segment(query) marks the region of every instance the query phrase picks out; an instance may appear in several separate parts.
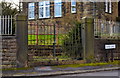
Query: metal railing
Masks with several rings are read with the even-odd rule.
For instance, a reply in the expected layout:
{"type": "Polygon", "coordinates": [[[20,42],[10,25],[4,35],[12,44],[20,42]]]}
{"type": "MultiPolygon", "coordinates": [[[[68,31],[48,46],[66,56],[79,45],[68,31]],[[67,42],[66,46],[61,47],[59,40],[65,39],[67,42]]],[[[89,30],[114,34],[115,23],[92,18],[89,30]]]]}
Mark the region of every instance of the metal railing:
{"type": "Polygon", "coordinates": [[[0,16],[0,35],[12,35],[13,33],[13,24],[14,26],[13,21],[14,20],[12,15],[2,15],[4,16],[0,16]]]}
{"type": "Polygon", "coordinates": [[[120,35],[120,23],[119,22],[109,21],[98,19],[94,19],[94,36],[97,37],[105,38],[112,37],[119,37],[120,35]]]}
{"type": "Polygon", "coordinates": [[[32,21],[28,22],[28,44],[29,52],[28,56],[29,55],[31,59],[29,59],[29,62],[34,62],[32,61],[39,62],[46,62],[50,60],[55,57],[59,59],[59,60],[63,59],[65,60],[69,60],[73,58],[82,58],[81,43],[80,28],[81,30],[80,26],[82,25],[74,25],[76,24],[70,25],[65,25],[53,24],[55,23],[51,24],[46,24],[48,23],[43,24],[39,23],[37,25],[37,23],[33,21],[31,22],[32,21]]]}

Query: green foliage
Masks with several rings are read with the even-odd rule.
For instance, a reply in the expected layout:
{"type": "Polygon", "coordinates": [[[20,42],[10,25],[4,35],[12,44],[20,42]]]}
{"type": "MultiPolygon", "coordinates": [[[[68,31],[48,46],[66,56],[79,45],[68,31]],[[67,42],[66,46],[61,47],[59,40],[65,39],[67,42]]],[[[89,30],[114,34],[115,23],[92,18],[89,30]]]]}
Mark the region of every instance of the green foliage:
{"type": "MultiPolygon", "coordinates": [[[[5,15],[5,16],[9,15],[13,17],[18,13],[18,11],[16,7],[15,6],[14,8],[12,3],[5,2],[1,2],[0,4],[1,8],[0,10],[2,11],[0,14],[1,15],[5,15]]],[[[14,19],[12,23],[13,24],[12,28],[13,26],[12,31],[13,29],[12,34],[15,34],[15,21],[14,19]]]]}
{"type": "Polygon", "coordinates": [[[82,49],[81,40],[81,24],[78,22],[74,22],[73,26],[71,27],[73,27],[68,34],[64,37],[62,47],[63,45],[63,49],[65,53],[65,54],[73,58],[80,58],[81,56],[82,49]]]}
{"type": "Polygon", "coordinates": [[[86,62],[89,63],[95,63],[96,61],[93,55],[89,54],[90,55],[86,57],[86,62]]]}
{"type": "Polygon", "coordinates": [[[2,6],[2,15],[10,15],[15,16],[18,12],[17,8],[14,7],[13,9],[13,4],[11,3],[6,2],[2,2],[1,1],[0,6],[2,6]]]}
{"type": "Polygon", "coordinates": [[[57,58],[59,61],[64,60],[70,60],[70,58],[66,56],[55,56],[57,57],[49,56],[45,57],[47,56],[33,56],[34,61],[32,62],[44,62],[42,61],[46,62],[51,61],[56,61],[57,58]]]}
{"type": "Polygon", "coordinates": [[[0,70],[4,71],[15,70],[24,70],[33,69],[30,67],[24,67],[22,68],[12,68],[0,69],[0,70]]]}
{"type": "Polygon", "coordinates": [[[105,62],[95,63],[90,63],[80,64],[76,64],[64,65],[60,65],[54,67],[57,67],[63,68],[70,67],[78,67],[91,66],[103,66],[108,65],[119,66],[120,62],[120,61],[114,61],[112,62],[107,62],[109,63],[105,62]]]}
{"type": "MultiPolygon", "coordinates": [[[[80,64],[76,64],[66,65],[62,65],[52,66],[55,67],[65,68],[68,67],[78,67],[91,66],[103,66],[108,65],[119,66],[120,62],[119,59],[118,61],[108,62],[109,63],[106,62],[94,63],[90,63],[80,64]]],[[[5,71],[12,70],[28,70],[33,68],[31,67],[25,67],[23,68],[14,68],[0,69],[0,70],[4,71],[7,70],[5,71]]]]}

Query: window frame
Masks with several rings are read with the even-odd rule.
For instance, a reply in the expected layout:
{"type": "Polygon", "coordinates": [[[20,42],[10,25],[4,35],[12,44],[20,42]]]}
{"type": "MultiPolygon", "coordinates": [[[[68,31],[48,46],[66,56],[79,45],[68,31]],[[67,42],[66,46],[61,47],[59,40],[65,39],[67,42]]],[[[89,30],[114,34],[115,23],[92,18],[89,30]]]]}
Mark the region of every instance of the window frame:
{"type": "Polygon", "coordinates": [[[77,5],[76,0],[71,0],[71,13],[76,13],[77,12],[76,3],[77,5]],[[73,12],[73,8],[74,6],[76,10],[74,11],[73,12]],[[72,3],[75,2],[75,5],[72,3]]]}
{"type": "Polygon", "coordinates": [[[105,13],[107,13],[111,14],[112,12],[112,4],[111,0],[106,0],[105,3],[105,13]]]}
{"type": "Polygon", "coordinates": [[[54,0],[54,17],[62,17],[62,6],[62,0],[57,1],[59,0],[54,0]],[[57,15],[56,16],[57,11],[56,13],[56,7],[57,7],[60,6],[59,9],[60,9],[59,13],[60,12],[59,14],[61,14],[61,15],[57,15]]]}
{"type": "Polygon", "coordinates": [[[108,0],[105,0],[105,11],[107,14],[108,10],[108,0]]]}
{"type": "Polygon", "coordinates": [[[112,13],[112,4],[111,0],[109,0],[109,13],[112,13]]]}
{"type": "Polygon", "coordinates": [[[39,10],[38,14],[39,12],[38,16],[39,14],[39,19],[46,18],[50,18],[50,5],[50,1],[42,1],[43,2],[38,2],[39,8],[38,12],[39,10]],[[41,8],[43,8],[43,17],[40,16],[40,12],[41,14],[40,9],[41,8]],[[49,9],[49,16],[47,16],[46,12],[47,14],[46,8],[49,8],[48,11],[49,9]],[[43,6],[40,6],[40,3],[43,3],[43,6]],[[47,3],[48,2],[48,5],[46,5],[47,3]]]}
{"type": "Polygon", "coordinates": [[[35,3],[31,2],[32,3],[28,3],[28,20],[34,20],[35,18],[35,3]],[[34,17],[32,18],[33,17],[29,18],[30,16],[30,15],[34,17]],[[29,12],[32,10],[33,13],[29,12]],[[31,7],[32,7],[32,8],[31,9],[31,7]],[[34,15],[31,15],[32,14],[34,15]]]}

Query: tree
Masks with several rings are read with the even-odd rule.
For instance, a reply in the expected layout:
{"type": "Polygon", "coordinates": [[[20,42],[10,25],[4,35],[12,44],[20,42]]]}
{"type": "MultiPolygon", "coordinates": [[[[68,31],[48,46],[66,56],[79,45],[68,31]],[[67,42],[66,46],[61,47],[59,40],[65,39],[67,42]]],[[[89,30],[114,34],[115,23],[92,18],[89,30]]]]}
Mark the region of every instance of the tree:
{"type": "Polygon", "coordinates": [[[14,5],[11,3],[5,2],[1,2],[0,5],[2,8],[1,7],[2,11],[2,14],[0,15],[10,15],[15,16],[18,12],[17,8],[12,6],[14,5]]]}
{"type": "MultiPolygon", "coordinates": [[[[14,17],[18,12],[17,8],[12,6],[14,5],[11,3],[5,2],[1,2],[0,4],[1,8],[0,9],[2,12],[0,14],[1,16],[5,16],[4,15],[8,17],[9,16],[10,16],[14,17]]],[[[12,34],[15,34],[15,20],[13,18],[12,25],[12,34]]],[[[10,20],[11,20],[11,19],[10,18],[10,20]]]]}

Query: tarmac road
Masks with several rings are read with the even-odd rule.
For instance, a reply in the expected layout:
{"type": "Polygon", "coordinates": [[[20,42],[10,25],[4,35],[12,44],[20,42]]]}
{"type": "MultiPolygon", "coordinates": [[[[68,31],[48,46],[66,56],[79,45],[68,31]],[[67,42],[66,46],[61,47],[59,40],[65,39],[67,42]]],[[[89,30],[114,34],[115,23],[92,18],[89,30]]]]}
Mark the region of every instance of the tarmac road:
{"type": "MultiPolygon", "coordinates": [[[[113,71],[104,71],[98,72],[86,73],[78,74],[64,75],[57,76],[47,77],[40,77],[41,78],[120,78],[120,70],[117,70],[113,71]]],[[[38,78],[39,78],[39,77],[38,77],[38,78]]]]}

